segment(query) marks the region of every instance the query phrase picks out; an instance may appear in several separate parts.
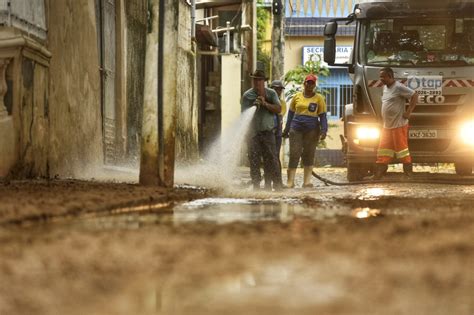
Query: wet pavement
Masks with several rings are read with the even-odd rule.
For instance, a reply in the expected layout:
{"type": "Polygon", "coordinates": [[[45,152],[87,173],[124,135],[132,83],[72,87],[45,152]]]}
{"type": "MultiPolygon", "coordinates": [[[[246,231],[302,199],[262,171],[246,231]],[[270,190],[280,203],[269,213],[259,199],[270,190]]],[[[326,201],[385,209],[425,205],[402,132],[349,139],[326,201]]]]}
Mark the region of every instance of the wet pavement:
{"type": "MultiPolygon", "coordinates": [[[[289,189],[282,192],[254,191],[238,182],[235,186],[207,190],[180,182],[184,195],[162,195],[131,185],[119,185],[113,189],[81,183],[81,190],[76,185],[14,183],[0,191],[3,210],[14,216],[16,208],[5,205],[12,200],[21,200],[21,223],[0,225],[0,285],[0,314],[227,314],[455,314],[474,314],[474,275],[472,271],[474,264],[474,187],[465,185],[414,184],[410,183],[327,186],[315,180],[313,189],[289,189]],[[140,201],[135,203],[119,198],[127,194],[140,201]],[[100,199],[102,204],[94,207],[100,199]]],[[[344,169],[317,169],[331,180],[344,181],[344,169]]],[[[451,177],[455,174],[447,172],[440,175],[451,177]]],[[[301,173],[296,182],[301,183],[301,173]]]]}
{"type": "Polygon", "coordinates": [[[249,224],[270,221],[285,223],[300,219],[317,220],[323,220],[343,216],[348,216],[361,219],[383,215],[380,210],[366,207],[351,208],[343,205],[322,210],[311,205],[313,201],[309,199],[303,200],[295,198],[243,199],[230,198],[203,198],[173,206],[161,203],[152,205],[115,209],[109,213],[101,214],[86,215],[74,218],[58,218],[48,221],[48,224],[70,225],[76,227],[102,229],[125,228],[133,229],[162,224],[168,224],[176,226],[184,224],[203,223],[223,225],[233,223],[245,223],[249,224]]]}

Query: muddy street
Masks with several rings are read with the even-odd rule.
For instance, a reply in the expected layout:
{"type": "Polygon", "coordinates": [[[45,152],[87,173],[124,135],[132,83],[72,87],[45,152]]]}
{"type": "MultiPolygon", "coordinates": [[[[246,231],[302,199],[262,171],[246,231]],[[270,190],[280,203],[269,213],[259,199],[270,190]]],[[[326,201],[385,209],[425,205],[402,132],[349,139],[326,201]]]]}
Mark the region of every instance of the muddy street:
{"type": "Polygon", "coordinates": [[[0,0],[0,315],[447,315],[474,315],[474,0],[291,0],[0,0]]]}
{"type": "MultiPolygon", "coordinates": [[[[315,180],[313,189],[292,189],[281,192],[253,191],[246,187],[220,190],[195,189],[183,184],[173,191],[122,184],[64,181],[11,182],[0,186],[1,214],[0,245],[0,314],[398,314],[472,314],[474,310],[473,290],[474,240],[473,186],[404,183],[345,186],[327,186],[315,180]]],[[[334,180],[344,180],[344,169],[316,169],[318,173],[334,180]]]]}

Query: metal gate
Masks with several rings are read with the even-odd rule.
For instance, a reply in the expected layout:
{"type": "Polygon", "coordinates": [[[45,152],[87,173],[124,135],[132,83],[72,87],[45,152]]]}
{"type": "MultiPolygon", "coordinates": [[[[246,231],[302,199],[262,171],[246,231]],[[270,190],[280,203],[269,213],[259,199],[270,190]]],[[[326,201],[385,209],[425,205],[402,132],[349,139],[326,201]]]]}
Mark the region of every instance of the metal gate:
{"type": "Polygon", "coordinates": [[[347,70],[343,69],[331,69],[331,75],[328,77],[324,77],[320,78],[319,88],[323,90],[323,94],[326,99],[327,110],[329,119],[338,119],[342,117],[344,105],[352,103],[353,86],[348,75],[347,70]]]}

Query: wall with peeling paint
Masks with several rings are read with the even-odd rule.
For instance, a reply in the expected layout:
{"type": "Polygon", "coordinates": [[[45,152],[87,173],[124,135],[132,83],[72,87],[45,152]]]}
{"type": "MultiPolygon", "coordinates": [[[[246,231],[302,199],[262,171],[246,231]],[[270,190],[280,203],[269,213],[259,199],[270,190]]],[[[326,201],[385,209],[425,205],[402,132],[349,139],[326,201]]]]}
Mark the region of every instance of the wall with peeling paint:
{"type": "Polygon", "coordinates": [[[48,138],[49,125],[48,120],[49,109],[48,92],[49,88],[48,81],[48,68],[28,58],[23,58],[21,65],[21,77],[19,119],[20,117],[20,130],[19,163],[16,168],[17,175],[24,177],[44,177],[48,176],[49,167],[48,156],[49,147],[48,138]]]}
{"type": "Polygon", "coordinates": [[[48,47],[53,56],[50,68],[50,141],[49,145],[50,175],[71,176],[80,176],[92,166],[101,165],[103,161],[100,92],[99,61],[95,6],[94,0],[49,0],[47,8],[48,12],[48,47]]]}
{"type": "MultiPolygon", "coordinates": [[[[48,30],[48,36],[45,42],[35,44],[40,55],[44,49],[44,57],[27,56],[17,57],[10,67],[17,69],[7,72],[7,83],[12,83],[16,92],[5,95],[6,104],[2,112],[1,130],[7,128],[14,129],[10,137],[2,137],[0,144],[8,146],[8,150],[0,149],[2,166],[0,178],[9,172],[18,177],[60,177],[91,178],[104,166],[104,138],[101,93],[100,55],[97,8],[97,0],[45,0],[46,26],[48,30]],[[13,113],[5,114],[8,107],[13,108],[13,113]],[[15,75],[8,74],[15,71],[15,75]],[[7,101],[11,96],[13,100],[7,101]]],[[[123,0],[116,0],[118,18],[116,27],[117,39],[117,62],[115,90],[116,97],[117,123],[121,131],[116,140],[123,149],[120,153],[126,156],[116,159],[122,161],[137,155],[143,105],[143,87],[147,84],[156,84],[156,77],[146,81],[144,60],[148,2],[144,0],[136,1],[133,5],[123,0]]],[[[196,91],[196,71],[195,52],[190,36],[190,5],[184,0],[170,2],[178,8],[179,16],[178,23],[172,36],[177,43],[177,53],[173,55],[178,67],[173,73],[173,93],[177,99],[171,103],[176,110],[176,121],[168,118],[169,130],[177,135],[171,146],[177,148],[172,161],[164,160],[171,173],[174,165],[174,157],[187,160],[196,158],[198,154],[198,117],[196,91]]],[[[0,44],[0,58],[2,58],[2,49],[0,44]]]]}
{"type": "Polygon", "coordinates": [[[190,36],[191,30],[191,9],[185,0],[180,0],[179,8],[178,31],[177,79],[176,110],[176,151],[175,156],[178,161],[188,161],[198,158],[198,124],[197,85],[196,62],[195,48],[192,45],[190,36]]]}
{"type": "Polygon", "coordinates": [[[48,70],[50,53],[40,44],[17,29],[10,27],[2,27],[0,34],[0,133],[2,138],[0,142],[0,177],[4,177],[10,174],[26,177],[47,176],[48,172],[48,161],[47,157],[48,145],[48,112],[49,74],[48,70]]]}
{"type": "Polygon", "coordinates": [[[125,159],[133,165],[138,165],[140,154],[140,142],[143,111],[145,71],[146,36],[148,29],[147,20],[148,0],[136,0],[134,1],[125,1],[126,31],[126,68],[127,80],[126,92],[127,112],[126,119],[128,139],[126,147],[125,159]]]}

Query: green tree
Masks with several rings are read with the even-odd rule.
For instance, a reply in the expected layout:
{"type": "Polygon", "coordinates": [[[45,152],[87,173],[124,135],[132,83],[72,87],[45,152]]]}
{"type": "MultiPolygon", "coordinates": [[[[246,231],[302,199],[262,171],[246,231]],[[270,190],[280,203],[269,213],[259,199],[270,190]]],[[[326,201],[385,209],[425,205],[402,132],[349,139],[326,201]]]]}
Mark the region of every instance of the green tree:
{"type": "MultiPolygon", "coordinates": [[[[286,73],[284,78],[286,87],[286,91],[285,95],[287,99],[291,99],[296,93],[300,91],[305,77],[309,74],[314,74],[318,76],[318,81],[321,82],[321,77],[329,76],[330,72],[329,68],[324,64],[322,62],[320,55],[313,54],[309,56],[309,60],[303,65],[299,65],[294,69],[290,70],[286,73]]],[[[318,93],[327,94],[327,91],[323,90],[318,86],[316,88],[318,93]]]]}
{"type": "Polygon", "coordinates": [[[263,51],[263,43],[266,37],[266,29],[269,22],[270,16],[270,12],[266,7],[262,6],[263,0],[258,0],[257,3],[257,62],[260,63],[263,69],[269,76],[270,72],[271,62],[271,58],[269,54],[263,51]]]}

